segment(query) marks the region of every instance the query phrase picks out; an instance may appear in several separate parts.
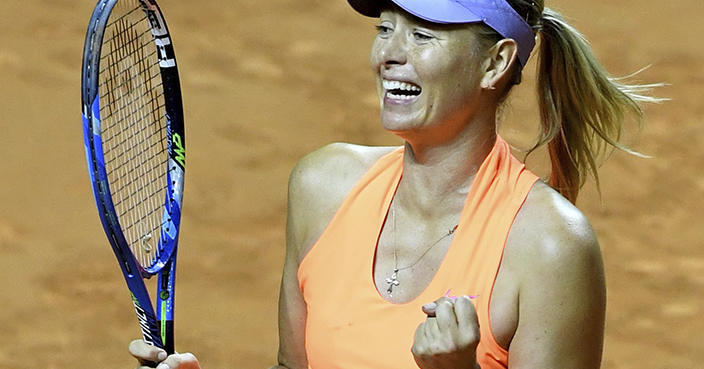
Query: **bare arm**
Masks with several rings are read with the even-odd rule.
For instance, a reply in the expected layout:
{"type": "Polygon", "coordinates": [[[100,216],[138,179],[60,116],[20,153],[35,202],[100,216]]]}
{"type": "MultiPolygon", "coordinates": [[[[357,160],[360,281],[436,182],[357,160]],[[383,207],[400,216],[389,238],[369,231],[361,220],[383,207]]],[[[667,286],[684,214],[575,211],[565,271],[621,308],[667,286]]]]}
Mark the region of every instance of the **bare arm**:
{"type": "Polygon", "coordinates": [[[304,157],[293,170],[289,182],[287,229],[287,248],[281,285],[279,303],[279,342],[278,365],[272,368],[299,369],[306,369],[308,365],[305,347],[305,329],[307,317],[307,307],[299,285],[297,276],[299,264],[320,236],[347,195],[352,189],[359,179],[378,158],[394,148],[374,148],[343,144],[331,144],[304,157]]]}
{"type": "Polygon", "coordinates": [[[304,343],[305,341],[306,305],[298,284],[297,273],[297,268],[298,264],[297,260],[293,260],[287,255],[282,278],[279,301],[279,342],[278,365],[272,368],[300,369],[304,369],[308,366],[304,343]]]}
{"type": "Polygon", "coordinates": [[[299,248],[292,231],[294,223],[290,218],[296,212],[291,210],[291,200],[289,200],[289,218],[287,228],[287,249],[280,290],[279,303],[279,339],[278,366],[273,368],[285,368],[289,369],[308,368],[307,359],[305,349],[305,329],[307,314],[307,307],[298,283],[297,273],[299,262],[299,248]]]}
{"type": "Polygon", "coordinates": [[[599,245],[590,224],[580,212],[560,196],[539,186],[537,190],[532,192],[524,207],[530,207],[515,221],[519,223],[518,235],[512,235],[513,239],[519,238],[523,249],[515,253],[526,267],[520,269],[518,292],[518,324],[509,348],[509,367],[513,369],[532,368],[600,368],[603,343],[606,297],[603,264],[599,245]],[[521,227],[520,220],[529,220],[530,227],[521,227]]]}
{"type": "Polygon", "coordinates": [[[286,252],[279,297],[279,340],[278,365],[271,368],[302,369],[308,366],[305,348],[305,328],[307,317],[307,307],[298,282],[297,273],[300,262],[311,247],[313,242],[309,240],[311,221],[314,215],[311,207],[308,203],[308,190],[316,179],[311,173],[311,167],[315,166],[315,154],[311,154],[301,160],[292,171],[289,181],[288,192],[288,203],[286,237],[286,252]]]}

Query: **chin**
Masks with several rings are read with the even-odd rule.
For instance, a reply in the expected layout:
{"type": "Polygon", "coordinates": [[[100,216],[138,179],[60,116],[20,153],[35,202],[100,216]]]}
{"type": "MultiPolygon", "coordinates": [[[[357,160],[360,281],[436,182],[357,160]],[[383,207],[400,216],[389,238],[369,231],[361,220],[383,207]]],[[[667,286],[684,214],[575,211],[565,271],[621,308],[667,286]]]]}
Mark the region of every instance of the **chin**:
{"type": "Polygon", "coordinates": [[[411,120],[407,119],[398,119],[400,118],[395,116],[387,117],[382,111],[381,118],[381,123],[382,127],[388,131],[395,133],[397,132],[401,132],[413,129],[417,124],[411,120]]]}
{"type": "Polygon", "coordinates": [[[417,121],[403,120],[397,120],[383,119],[382,117],[381,123],[383,128],[389,132],[392,133],[402,139],[407,141],[410,138],[422,132],[424,127],[423,124],[417,121]]]}

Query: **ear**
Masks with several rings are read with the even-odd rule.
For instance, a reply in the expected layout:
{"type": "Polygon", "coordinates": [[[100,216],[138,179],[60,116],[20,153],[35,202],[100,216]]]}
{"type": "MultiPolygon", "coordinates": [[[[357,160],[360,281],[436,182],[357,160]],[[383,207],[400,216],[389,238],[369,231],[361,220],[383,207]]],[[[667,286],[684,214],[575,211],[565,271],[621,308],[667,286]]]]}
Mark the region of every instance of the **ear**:
{"type": "Polygon", "coordinates": [[[494,90],[498,87],[502,91],[503,86],[511,73],[513,63],[517,63],[517,51],[518,47],[516,42],[512,39],[505,38],[498,42],[488,51],[484,66],[484,76],[481,82],[482,89],[494,90]]]}

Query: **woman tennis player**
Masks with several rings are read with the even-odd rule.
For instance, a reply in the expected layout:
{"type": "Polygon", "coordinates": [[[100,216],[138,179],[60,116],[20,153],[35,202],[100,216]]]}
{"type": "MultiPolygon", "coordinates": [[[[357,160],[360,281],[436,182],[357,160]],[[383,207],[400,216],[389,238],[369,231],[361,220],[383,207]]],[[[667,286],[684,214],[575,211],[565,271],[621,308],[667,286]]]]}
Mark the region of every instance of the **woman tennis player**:
{"type": "MultiPolygon", "coordinates": [[[[606,148],[615,147],[625,115],[642,118],[641,102],[655,100],[639,94],[649,87],[624,85],[607,75],[580,34],[540,0],[347,0],[358,13],[380,19],[370,58],[378,89],[383,127],[405,140],[404,147],[394,148],[332,144],[304,157],[294,169],[290,179],[286,258],[280,296],[280,344],[277,369],[381,368],[599,368],[601,363],[606,302],[603,266],[598,242],[587,220],[573,205],[588,174],[596,174],[597,162],[606,148]],[[538,88],[542,127],[539,143],[549,145],[551,176],[546,185],[511,155],[508,144],[497,134],[497,112],[520,76],[536,43],[540,38],[538,88]]],[[[164,360],[160,351],[135,340],[129,349],[141,361],[161,361],[159,368],[200,368],[192,354],[174,355],[164,360]]]]}

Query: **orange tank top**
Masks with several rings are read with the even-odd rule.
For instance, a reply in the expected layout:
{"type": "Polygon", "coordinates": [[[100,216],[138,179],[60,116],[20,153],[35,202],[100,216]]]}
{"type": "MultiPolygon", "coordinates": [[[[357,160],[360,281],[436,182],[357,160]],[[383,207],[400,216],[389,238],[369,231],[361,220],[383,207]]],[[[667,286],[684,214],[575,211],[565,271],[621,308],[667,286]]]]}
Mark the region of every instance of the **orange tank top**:
{"type": "Polygon", "coordinates": [[[323,233],[301,263],[298,272],[299,284],[308,307],[305,340],[309,367],[315,369],[386,369],[417,368],[411,352],[415,330],[426,318],[420,307],[443,296],[449,291],[451,295],[479,295],[475,300],[482,337],[476,353],[482,369],[507,368],[509,354],[495,342],[489,322],[489,301],[509,230],[516,215],[537,177],[526,169],[511,153],[507,143],[499,136],[494,147],[479,169],[469,191],[455,235],[444,259],[429,285],[417,298],[407,304],[393,304],[385,300],[376,288],[373,277],[373,268],[376,246],[383,224],[403,171],[403,148],[396,150],[379,159],[360,180],[344,201],[323,233]]]}

